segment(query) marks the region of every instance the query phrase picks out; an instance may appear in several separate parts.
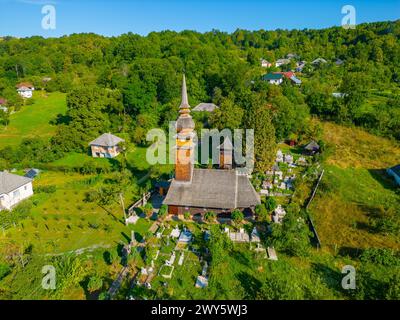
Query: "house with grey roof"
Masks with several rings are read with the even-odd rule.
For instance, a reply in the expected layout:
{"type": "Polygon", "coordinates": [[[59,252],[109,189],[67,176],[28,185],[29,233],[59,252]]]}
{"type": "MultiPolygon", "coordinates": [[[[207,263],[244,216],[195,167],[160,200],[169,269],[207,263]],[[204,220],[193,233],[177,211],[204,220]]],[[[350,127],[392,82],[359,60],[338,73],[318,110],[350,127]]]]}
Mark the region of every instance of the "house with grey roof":
{"type": "Polygon", "coordinates": [[[317,65],[326,64],[327,62],[324,58],[320,58],[320,57],[311,62],[312,65],[317,65]]]}
{"type": "Polygon", "coordinates": [[[0,172],[0,211],[5,209],[9,210],[17,204],[33,195],[32,179],[7,172],[8,171],[0,172]]]}
{"type": "Polygon", "coordinates": [[[291,62],[290,59],[278,59],[275,64],[276,67],[279,67],[283,65],[289,64],[291,62]]]}
{"type": "Polygon", "coordinates": [[[176,126],[177,130],[176,153],[175,176],[172,180],[163,204],[168,205],[169,214],[182,215],[187,211],[194,215],[198,214],[202,215],[209,211],[217,213],[228,213],[236,209],[252,211],[256,205],[261,203],[260,198],[254,189],[247,175],[242,175],[238,174],[237,170],[231,168],[230,161],[231,157],[227,154],[233,151],[233,146],[230,140],[226,138],[222,144],[218,147],[220,154],[219,169],[204,169],[194,168],[194,162],[193,157],[195,148],[195,144],[193,140],[193,132],[195,127],[195,123],[190,115],[190,107],[188,103],[186,88],[186,82],[184,77],[182,88],[182,101],[179,110],[179,115],[176,126]]]}
{"type": "Polygon", "coordinates": [[[192,109],[192,111],[199,112],[212,112],[216,109],[219,108],[218,106],[212,103],[201,103],[192,109]]]}
{"type": "Polygon", "coordinates": [[[386,170],[389,175],[393,177],[396,183],[396,184],[400,186],[400,164],[393,167],[389,168],[386,170]]]}
{"type": "Polygon", "coordinates": [[[124,142],[125,140],[109,133],[104,133],[96,139],[90,142],[89,145],[91,148],[91,152],[93,157],[108,158],[113,158],[119,155],[121,151],[120,143],[124,142]]]}
{"type": "Polygon", "coordinates": [[[319,152],[320,151],[320,147],[317,142],[316,142],[313,140],[307,144],[304,148],[304,153],[308,155],[314,155],[314,154],[319,152]]]}

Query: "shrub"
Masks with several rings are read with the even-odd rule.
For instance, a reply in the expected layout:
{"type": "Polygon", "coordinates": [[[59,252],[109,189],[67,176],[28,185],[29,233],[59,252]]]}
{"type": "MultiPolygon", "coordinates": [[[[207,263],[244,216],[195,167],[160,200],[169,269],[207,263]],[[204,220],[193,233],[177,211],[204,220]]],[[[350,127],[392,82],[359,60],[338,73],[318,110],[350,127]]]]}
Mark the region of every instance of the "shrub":
{"type": "Polygon", "coordinates": [[[233,220],[235,223],[239,223],[244,219],[244,215],[243,212],[237,209],[236,209],[232,212],[231,216],[233,220]]]}
{"type": "Polygon", "coordinates": [[[11,272],[11,268],[8,265],[4,264],[0,264],[0,280],[1,280],[5,277],[11,272]]]}
{"type": "Polygon", "coordinates": [[[101,289],[103,286],[103,281],[99,276],[95,275],[90,278],[87,286],[87,290],[92,293],[96,291],[101,289]]]}
{"type": "Polygon", "coordinates": [[[216,218],[216,216],[215,212],[211,211],[207,212],[206,212],[204,216],[205,220],[209,222],[214,221],[216,218]]]}
{"type": "Polygon", "coordinates": [[[163,218],[167,215],[168,211],[168,206],[164,204],[162,205],[161,206],[159,210],[158,215],[159,218],[163,218]]]}
{"type": "Polygon", "coordinates": [[[271,212],[276,209],[277,205],[277,204],[276,200],[272,197],[268,197],[265,203],[265,208],[269,211],[267,212],[271,212]]]}
{"type": "Polygon", "coordinates": [[[192,217],[191,216],[190,212],[185,212],[184,215],[184,219],[188,220],[192,217]]]}
{"type": "Polygon", "coordinates": [[[57,186],[52,185],[49,185],[45,186],[40,186],[36,188],[35,189],[36,193],[49,193],[47,194],[55,193],[57,188],[55,187],[57,186]]]}
{"type": "Polygon", "coordinates": [[[143,212],[144,212],[146,216],[150,216],[153,212],[153,207],[151,203],[146,203],[143,207],[143,212]]]}
{"type": "Polygon", "coordinates": [[[270,219],[269,213],[264,204],[260,204],[255,207],[255,212],[257,216],[260,221],[269,221],[270,219]]]}

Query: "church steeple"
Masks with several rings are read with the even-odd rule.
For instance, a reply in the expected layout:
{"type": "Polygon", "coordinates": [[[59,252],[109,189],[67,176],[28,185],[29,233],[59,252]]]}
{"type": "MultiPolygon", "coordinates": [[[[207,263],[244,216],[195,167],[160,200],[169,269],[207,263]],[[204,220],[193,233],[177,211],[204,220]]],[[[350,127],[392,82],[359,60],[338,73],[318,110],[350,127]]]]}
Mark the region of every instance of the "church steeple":
{"type": "Polygon", "coordinates": [[[193,150],[194,148],[193,143],[193,139],[195,124],[190,114],[190,106],[188,100],[185,75],[183,75],[182,88],[182,98],[181,103],[179,109],[179,116],[176,124],[177,134],[176,147],[177,145],[176,153],[175,178],[177,181],[181,181],[190,182],[192,178],[194,164],[193,163],[193,150]]]}
{"type": "Polygon", "coordinates": [[[181,97],[182,95],[182,98],[180,108],[180,114],[182,110],[183,111],[190,113],[190,106],[188,102],[188,98],[187,91],[185,75],[183,75],[181,97]]]}

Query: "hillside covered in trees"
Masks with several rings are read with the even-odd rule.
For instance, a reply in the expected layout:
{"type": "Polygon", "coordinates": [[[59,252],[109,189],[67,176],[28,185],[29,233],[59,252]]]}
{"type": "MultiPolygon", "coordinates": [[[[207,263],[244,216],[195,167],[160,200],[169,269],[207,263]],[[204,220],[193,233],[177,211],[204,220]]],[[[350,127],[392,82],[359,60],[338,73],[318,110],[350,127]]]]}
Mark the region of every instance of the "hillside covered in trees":
{"type": "MultiPolygon", "coordinates": [[[[59,157],[65,152],[83,150],[88,142],[102,132],[126,132],[136,144],[144,143],[147,130],[154,127],[166,127],[168,122],[176,119],[181,76],[184,71],[187,76],[190,103],[213,102],[222,107],[208,121],[215,127],[256,127],[256,149],[258,131],[260,136],[275,134],[277,141],[287,138],[302,140],[317,136],[318,129],[309,125],[311,115],[349,125],[361,126],[375,134],[400,140],[400,100],[399,92],[400,70],[400,21],[358,25],[354,31],[337,27],[319,30],[236,31],[232,34],[216,31],[201,34],[193,31],[174,32],[168,31],[151,33],[144,37],[130,33],[111,38],[92,34],[75,34],[58,38],[35,37],[20,39],[5,37],[0,42],[0,97],[5,98],[10,110],[19,110],[24,103],[15,90],[15,85],[22,81],[31,81],[37,90],[44,89],[48,92],[59,91],[67,93],[68,112],[57,119],[57,133],[48,141],[39,141],[48,147],[38,160],[34,154],[23,153],[34,160],[51,161],[59,157]],[[270,86],[260,79],[267,71],[260,66],[260,58],[274,62],[290,53],[298,56],[282,69],[294,69],[296,60],[307,61],[306,67],[297,75],[303,82],[300,88],[286,82],[281,86],[270,86]],[[310,64],[316,58],[324,58],[328,63],[317,65],[310,64]],[[342,99],[331,95],[335,92],[343,93],[342,99]],[[341,66],[334,63],[338,58],[344,62],[341,66]]],[[[8,113],[0,110],[0,123],[7,125],[10,121],[8,113]]],[[[8,149],[7,153],[11,164],[17,160],[8,149]]]]}
{"type": "MultiPolygon", "coordinates": [[[[176,244],[157,240],[151,231],[153,207],[148,203],[138,208],[142,215],[137,225],[125,225],[125,210],[153,188],[153,182],[172,177],[173,166],[151,166],[146,160],[146,132],[157,127],[167,130],[169,121],[176,121],[181,95],[182,73],[186,74],[190,106],[209,101],[220,107],[213,112],[191,112],[198,131],[204,126],[218,129],[253,128],[255,132],[256,171],[251,182],[260,186],[275,159],[277,148],[299,157],[303,146],[312,139],[318,142],[322,152],[312,157],[312,163],[296,173],[299,178],[295,185],[295,192],[278,197],[270,196],[257,208],[254,224],[263,230],[272,225],[272,235],[265,242],[277,250],[280,261],[270,261],[238,244],[232,245],[219,226],[212,226],[209,245],[203,237],[203,227],[214,224],[215,212],[209,212],[205,224],[195,223],[186,217],[181,221],[171,221],[170,229],[182,224],[190,228],[197,239],[195,245],[211,253],[211,273],[209,289],[200,291],[193,284],[201,269],[197,255],[187,256],[188,263],[176,268],[182,277],[172,279],[166,287],[163,279],[154,281],[154,288],[143,293],[141,288],[134,293],[147,299],[394,299],[400,298],[399,277],[400,193],[385,169],[400,162],[400,21],[359,24],[354,31],[337,27],[319,30],[236,31],[230,34],[214,30],[208,33],[163,31],[141,36],[130,33],[115,37],[105,37],[94,34],[75,34],[58,38],[0,38],[0,103],[7,108],[0,108],[0,169],[23,174],[28,167],[42,170],[34,182],[35,195],[9,211],[5,210],[0,213],[0,299],[109,299],[108,291],[121,269],[122,246],[131,241],[132,231],[138,242],[149,239],[143,254],[129,255],[128,265],[133,275],[148,264],[156,243],[161,242],[167,258],[176,244]],[[88,143],[106,131],[124,138],[121,155],[112,159],[93,159],[88,153],[88,143]],[[294,70],[300,61],[306,61],[304,69],[295,72],[302,85],[296,85],[286,78],[280,86],[261,80],[264,73],[294,70]],[[40,289],[42,265],[56,264],[61,285],[53,292],[40,289]],[[340,268],[345,265],[357,266],[357,291],[346,291],[340,286],[343,275],[340,268]],[[305,220],[313,218],[323,246],[311,250],[310,232],[305,220]],[[32,83],[35,88],[33,98],[23,99],[16,93],[16,85],[22,82],[32,83]],[[282,225],[271,223],[270,214],[282,203],[289,213],[282,225]],[[325,173],[311,205],[306,204],[322,168],[325,173]],[[275,67],[275,62],[289,55],[294,56],[287,65],[275,67]],[[261,58],[273,64],[267,68],[261,66],[261,58]],[[327,63],[311,63],[321,58],[327,63]]],[[[131,282],[125,281],[116,298],[125,299],[132,294],[131,282]]],[[[236,227],[243,227],[244,215],[236,211],[236,227]]],[[[157,215],[157,221],[164,222],[167,211],[165,207],[162,215],[157,215]]]]}

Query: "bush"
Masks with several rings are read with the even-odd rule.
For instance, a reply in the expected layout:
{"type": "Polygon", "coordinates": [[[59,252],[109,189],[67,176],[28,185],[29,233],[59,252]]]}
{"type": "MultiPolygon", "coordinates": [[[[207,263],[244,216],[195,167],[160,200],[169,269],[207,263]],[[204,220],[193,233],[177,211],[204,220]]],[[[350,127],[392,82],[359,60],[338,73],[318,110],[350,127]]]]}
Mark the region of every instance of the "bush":
{"type": "Polygon", "coordinates": [[[150,216],[153,212],[153,207],[151,203],[146,203],[144,207],[143,205],[143,209],[142,207],[144,213],[145,213],[146,216],[150,216]]]}
{"type": "Polygon", "coordinates": [[[260,204],[255,207],[255,212],[257,216],[260,221],[270,221],[270,218],[269,213],[264,204],[260,204]]]}
{"type": "Polygon", "coordinates": [[[167,215],[168,211],[168,206],[165,204],[161,205],[161,206],[159,210],[158,215],[159,218],[163,218],[167,215]]]}
{"type": "Polygon", "coordinates": [[[46,193],[50,194],[55,193],[57,188],[55,187],[57,186],[52,185],[49,185],[45,186],[40,186],[36,188],[35,189],[36,193],[46,193]]]}
{"type": "Polygon", "coordinates": [[[206,212],[204,216],[205,220],[209,222],[211,222],[215,220],[216,218],[216,213],[212,211],[208,211],[210,212],[206,212]]]}
{"type": "Polygon", "coordinates": [[[244,218],[244,214],[240,210],[236,209],[232,212],[231,216],[234,222],[236,223],[240,223],[244,218]]]}
{"type": "Polygon", "coordinates": [[[379,264],[384,266],[395,267],[400,266],[400,256],[393,251],[394,250],[383,248],[367,248],[362,254],[360,260],[365,263],[369,262],[370,263],[379,264]]]}
{"type": "Polygon", "coordinates": [[[0,264],[0,280],[1,280],[7,276],[11,271],[11,269],[8,265],[4,264],[0,264]]]}
{"type": "Polygon", "coordinates": [[[103,280],[99,277],[96,275],[90,278],[87,286],[87,290],[92,293],[98,290],[100,290],[103,286],[103,280]]]}
{"type": "Polygon", "coordinates": [[[265,203],[265,208],[269,211],[267,212],[271,212],[276,209],[277,205],[277,204],[276,200],[272,197],[268,197],[265,203]]]}
{"type": "Polygon", "coordinates": [[[191,216],[190,212],[184,212],[184,219],[188,220],[192,217],[191,216]]]}

